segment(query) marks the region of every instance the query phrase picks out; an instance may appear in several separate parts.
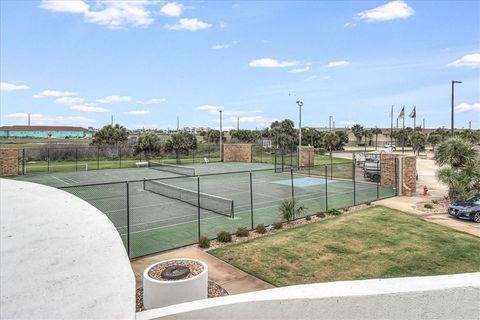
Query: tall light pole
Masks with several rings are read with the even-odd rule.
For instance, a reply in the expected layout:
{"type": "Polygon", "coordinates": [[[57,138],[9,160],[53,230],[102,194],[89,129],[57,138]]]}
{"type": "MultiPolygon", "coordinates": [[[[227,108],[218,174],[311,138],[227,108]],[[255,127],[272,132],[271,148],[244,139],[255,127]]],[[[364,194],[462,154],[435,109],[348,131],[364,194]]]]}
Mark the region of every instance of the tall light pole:
{"type": "Polygon", "coordinates": [[[303,105],[303,101],[300,100],[296,101],[296,102],[299,108],[299,147],[301,147],[302,134],[301,129],[301,110],[303,105]]]}
{"type": "Polygon", "coordinates": [[[451,135],[454,136],[454,85],[457,83],[463,83],[460,81],[452,80],[451,104],[451,135]]]}
{"type": "Polygon", "coordinates": [[[222,122],[222,110],[219,110],[220,122],[220,140],[219,144],[220,148],[220,161],[223,161],[223,139],[222,122]]]}
{"type": "Polygon", "coordinates": [[[332,128],[332,117],[334,116],[329,116],[329,129],[331,132],[332,128]]]}

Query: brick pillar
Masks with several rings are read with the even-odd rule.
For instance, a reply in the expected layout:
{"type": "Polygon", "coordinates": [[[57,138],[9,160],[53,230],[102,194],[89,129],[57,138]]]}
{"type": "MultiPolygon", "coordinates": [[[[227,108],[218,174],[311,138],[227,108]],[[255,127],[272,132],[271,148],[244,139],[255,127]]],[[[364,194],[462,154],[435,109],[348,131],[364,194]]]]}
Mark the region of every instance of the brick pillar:
{"type": "Polygon", "coordinates": [[[412,196],[416,191],[416,156],[410,155],[412,156],[403,156],[399,159],[402,161],[403,165],[402,164],[403,169],[402,176],[403,176],[402,195],[412,196]]]}
{"type": "Polygon", "coordinates": [[[308,167],[313,167],[314,165],[314,147],[312,146],[298,146],[297,148],[298,164],[299,168],[308,167]]]}
{"type": "Polygon", "coordinates": [[[387,153],[382,153],[381,156],[380,166],[381,168],[381,178],[380,185],[383,187],[397,187],[395,186],[396,180],[396,171],[395,173],[396,165],[395,167],[396,156],[395,154],[387,153]]]}
{"type": "Polygon", "coordinates": [[[18,150],[16,149],[0,149],[0,176],[14,176],[18,175],[18,150]]]}
{"type": "Polygon", "coordinates": [[[223,144],[223,150],[224,162],[252,162],[252,144],[223,144]]]}

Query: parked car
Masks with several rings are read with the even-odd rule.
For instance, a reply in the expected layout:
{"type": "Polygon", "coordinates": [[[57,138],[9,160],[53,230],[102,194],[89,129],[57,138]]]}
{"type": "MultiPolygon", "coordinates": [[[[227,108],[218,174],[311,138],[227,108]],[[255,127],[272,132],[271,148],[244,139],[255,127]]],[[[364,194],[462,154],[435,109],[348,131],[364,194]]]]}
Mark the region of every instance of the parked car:
{"type": "Polygon", "coordinates": [[[466,219],[471,220],[477,223],[480,223],[480,194],[477,195],[465,201],[461,201],[450,203],[448,207],[448,213],[451,215],[456,217],[460,219],[466,219]]]}
{"type": "Polygon", "coordinates": [[[380,166],[380,157],[376,155],[370,155],[366,157],[365,156],[364,169],[364,176],[374,182],[379,182],[380,180],[381,169],[380,166]]]}
{"type": "Polygon", "coordinates": [[[386,142],[384,145],[384,147],[386,150],[395,151],[396,149],[396,145],[394,143],[386,142]]]}

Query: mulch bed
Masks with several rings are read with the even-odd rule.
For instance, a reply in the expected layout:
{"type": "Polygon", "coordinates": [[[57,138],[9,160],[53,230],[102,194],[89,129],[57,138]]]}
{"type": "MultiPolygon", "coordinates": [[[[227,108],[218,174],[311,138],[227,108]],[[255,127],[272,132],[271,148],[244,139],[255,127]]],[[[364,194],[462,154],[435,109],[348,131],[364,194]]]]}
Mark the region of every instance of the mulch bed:
{"type": "MultiPolygon", "coordinates": [[[[228,292],[223,288],[219,285],[214,282],[209,280],[208,283],[208,298],[213,298],[217,297],[226,296],[228,295],[228,292]]],[[[143,287],[139,287],[136,291],[136,312],[145,311],[145,309],[143,303],[143,287]]]]}
{"type": "MultiPolygon", "coordinates": [[[[232,235],[232,242],[220,242],[216,240],[210,240],[210,248],[200,248],[205,251],[206,251],[227,246],[256,238],[286,230],[297,227],[303,225],[331,218],[330,216],[318,217],[316,215],[312,215],[308,221],[306,218],[299,219],[289,223],[285,222],[282,224],[282,228],[276,229],[271,225],[266,227],[266,233],[262,234],[258,233],[254,230],[249,232],[249,236],[245,237],[239,237],[235,235],[232,235]]],[[[370,207],[367,204],[363,204],[339,210],[344,213],[350,213],[370,207]]]]}
{"type": "Polygon", "coordinates": [[[440,198],[442,199],[434,199],[427,201],[419,203],[416,205],[416,209],[421,211],[424,212],[434,214],[442,214],[447,213],[448,209],[449,200],[445,198],[440,198]],[[424,206],[425,204],[429,204],[433,207],[432,209],[426,208],[424,206]]]}

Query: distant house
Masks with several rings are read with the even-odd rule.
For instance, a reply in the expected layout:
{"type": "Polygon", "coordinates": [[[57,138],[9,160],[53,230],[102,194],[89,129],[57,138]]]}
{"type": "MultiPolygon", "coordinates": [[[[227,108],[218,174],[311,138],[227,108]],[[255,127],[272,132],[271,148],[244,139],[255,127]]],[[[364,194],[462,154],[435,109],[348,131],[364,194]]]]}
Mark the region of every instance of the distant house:
{"type": "Polygon", "coordinates": [[[64,126],[36,126],[16,125],[13,126],[4,126],[0,127],[0,138],[21,138],[25,137],[38,138],[81,138],[85,137],[89,138],[93,136],[94,129],[91,126],[87,129],[82,127],[64,126]]]}

